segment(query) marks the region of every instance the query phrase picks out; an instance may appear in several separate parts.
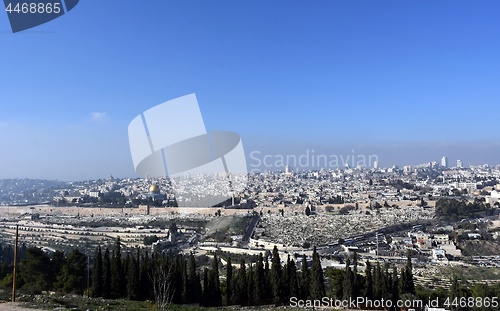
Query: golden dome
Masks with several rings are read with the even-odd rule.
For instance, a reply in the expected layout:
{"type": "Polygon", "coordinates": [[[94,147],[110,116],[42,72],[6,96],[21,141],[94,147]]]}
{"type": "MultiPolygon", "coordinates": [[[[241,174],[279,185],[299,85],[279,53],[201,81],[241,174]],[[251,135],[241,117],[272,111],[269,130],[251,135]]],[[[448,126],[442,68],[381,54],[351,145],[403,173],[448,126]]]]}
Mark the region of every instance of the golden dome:
{"type": "Polygon", "coordinates": [[[159,193],[160,191],[159,186],[155,184],[151,185],[150,189],[150,193],[159,193]]]}

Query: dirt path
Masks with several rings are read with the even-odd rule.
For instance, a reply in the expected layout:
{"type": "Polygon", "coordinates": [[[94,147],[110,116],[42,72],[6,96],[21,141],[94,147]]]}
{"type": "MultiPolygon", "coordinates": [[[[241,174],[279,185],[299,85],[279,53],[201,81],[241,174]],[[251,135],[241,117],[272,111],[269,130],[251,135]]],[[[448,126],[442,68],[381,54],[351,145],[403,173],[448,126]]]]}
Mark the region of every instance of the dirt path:
{"type": "Polygon", "coordinates": [[[44,311],[40,309],[29,309],[24,307],[20,307],[19,305],[20,304],[16,302],[14,303],[9,302],[7,303],[0,303],[0,311],[30,311],[37,310],[44,311]]]}

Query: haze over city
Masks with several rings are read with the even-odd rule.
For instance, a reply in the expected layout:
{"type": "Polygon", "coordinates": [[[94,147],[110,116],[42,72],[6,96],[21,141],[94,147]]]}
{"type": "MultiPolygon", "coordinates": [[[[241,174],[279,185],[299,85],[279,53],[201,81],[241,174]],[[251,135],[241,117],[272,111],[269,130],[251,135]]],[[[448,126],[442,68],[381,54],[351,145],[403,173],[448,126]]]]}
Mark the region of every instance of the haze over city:
{"type": "Polygon", "coordinates": [[[302,155],[308,150],[327,155],[377,155],[381,166],[413,165],[435,161],[447,156],[452,167],[459,158],[465,165],[500,164],[500,144],[497,133],[500,71],[499,3],[494,1],[413,2],[405,1],[319,1],[313,3],[302,1],[203,2],[179,1],[138,3],[134,2],[83,1],[71,13],[51,22],[15,35],[11,33],[6,14],[0,14],[1,67],[0,84],[0,139],[2,143],[0,178],[37,178],[67,180],[82,180],[109,176],[135,177],[127,136],[127,126],[134,117],[153,106],[190,93],[196,93],[207,130],[231,130],[241,136],[249,166],[256,162],[248,156],[257,150],[262,155],[302,155]]]}

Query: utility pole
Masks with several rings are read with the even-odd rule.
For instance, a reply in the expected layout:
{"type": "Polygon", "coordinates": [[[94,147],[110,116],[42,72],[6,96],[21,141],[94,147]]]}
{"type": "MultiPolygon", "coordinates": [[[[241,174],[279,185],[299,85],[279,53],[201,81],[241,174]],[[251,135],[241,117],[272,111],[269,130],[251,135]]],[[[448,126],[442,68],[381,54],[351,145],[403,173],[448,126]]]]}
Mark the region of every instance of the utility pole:
{"type": "Polygon", "coordinates": [[[14,258],[13,275],[13,279],[12,298],[12,302],[15,302],[16,296],[16,288],[17,268],[17,260],[18,240],[18,229],[19,225],[16,225],[15,245],[14,250],[14,258]]]}
{"type": "Polygon", "coordinates": [[[87,258],[87,298],[91,297],[89,296],[90,286],[90,255],[88,255],[87,258]]]}

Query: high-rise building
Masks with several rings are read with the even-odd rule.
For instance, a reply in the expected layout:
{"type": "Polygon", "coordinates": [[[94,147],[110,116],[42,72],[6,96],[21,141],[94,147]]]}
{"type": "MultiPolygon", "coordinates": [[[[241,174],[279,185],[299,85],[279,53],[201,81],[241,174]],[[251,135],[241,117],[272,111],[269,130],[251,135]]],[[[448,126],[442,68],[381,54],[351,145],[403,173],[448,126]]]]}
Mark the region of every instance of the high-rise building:
{"type": "Polygon", "coordinates": [[[441,159],[441,166],[444,167],[448,167],[448,158],[445,156],[444,155],[441,159]]]}
{"type": "Polygon", "coordinates": [[[379,167],[379,163],[377,160],[373,162],[373,167],[374,169],[378,169],[379,167]]]}
{"type": "Polygon", "coordinates": [[[462,160],[457,160],[457,166],[458,168],[462,168],[463,166],[462,160]]]}

